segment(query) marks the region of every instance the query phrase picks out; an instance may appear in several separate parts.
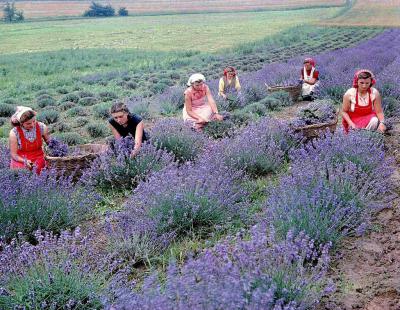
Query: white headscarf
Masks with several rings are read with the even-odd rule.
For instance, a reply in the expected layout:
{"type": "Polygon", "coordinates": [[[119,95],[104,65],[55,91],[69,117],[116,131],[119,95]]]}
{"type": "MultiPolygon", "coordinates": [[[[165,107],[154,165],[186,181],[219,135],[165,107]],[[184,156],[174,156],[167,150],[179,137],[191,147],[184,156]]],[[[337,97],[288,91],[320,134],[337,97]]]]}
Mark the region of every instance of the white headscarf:
{"type": "Polygon", "coordinates": [[[16,111],[12,116],[11,119],[13,121],[18,121],[16,122],[20,123],[21,116],[26,112],[31,111],[33,112],[32,108],[23,106],[17,106],[16,111]]]}
{"type": "Polygon", "coordinates": [[[206,79],[205,78],[203,74],[199,73],[194,73],[196,74],[192,74],[189,78],[188,83],[187,81],[187,86],[191,86],[195,81],[204,81],[204,83],[206,79]]]}

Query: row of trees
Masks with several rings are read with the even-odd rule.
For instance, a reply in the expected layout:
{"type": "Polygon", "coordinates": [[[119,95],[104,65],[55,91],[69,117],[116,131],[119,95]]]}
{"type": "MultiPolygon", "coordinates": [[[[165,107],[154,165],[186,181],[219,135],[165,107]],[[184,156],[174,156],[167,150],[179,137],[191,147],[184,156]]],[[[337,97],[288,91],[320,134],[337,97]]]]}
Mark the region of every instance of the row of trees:
{"type": "Polygon", "coordinates": [[[23,21],[24,19],[23,11],[21,10],[17,10],[14,2],[11,3],[7,1],[3,9],[3,17],[4,21],[8,23],[15,22],[23,21]]]}
{"type": "MultiPolygon", "coordinates": [[[[88,10],[84,12],[83,16],[88,17],[104,17],[115,16],[115,9],[110,5],[103,5],[99,3],[94,2],[93,1],[88,10]]],[[[118,11],[118,15],[121,16],[128,16],[128,11],[125,7],[121,7],[118,11]]]]}
{"type": "MultiPolygon", "coordinates": [[[[83,16],[88,17],[107,17],[116,15],[115,9],[110,5],[103,5],[99,3],[92,2],[88,10],[84,12],[83,16]]],[[[11,2],[6,2],[3,9],[3,16],[4,22],[8,23],[15,22],[23,21],[24,19],[23,10],[17,10],[14,2],[10,3],[11,2]]],[[[128,10],[124,7],[118,8],[118,16],[128,16],[128,10]]]]}

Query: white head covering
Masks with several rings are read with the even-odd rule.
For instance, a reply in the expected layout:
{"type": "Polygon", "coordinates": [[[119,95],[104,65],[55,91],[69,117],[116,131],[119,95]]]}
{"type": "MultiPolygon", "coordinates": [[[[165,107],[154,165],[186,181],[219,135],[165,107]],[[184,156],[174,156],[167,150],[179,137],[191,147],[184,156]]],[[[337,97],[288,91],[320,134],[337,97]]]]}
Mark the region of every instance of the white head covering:
{"type": "Polygon", "coordinates": [[[194,73],[196,74],[192,74],[189,78],[188,83],[187,81],[187,86],[191,86],[195,81],[204,81],[206,80],[203,74],[199,73],[194,73]]]}
{"type": "Polygon", "coordinates": [[[20,119],[21,117],[24,113],[29,111],[33,111],[32,108],[23,106],[17,106],[16,111],[11,118],[11,119],[20,123],[20,119]]]}

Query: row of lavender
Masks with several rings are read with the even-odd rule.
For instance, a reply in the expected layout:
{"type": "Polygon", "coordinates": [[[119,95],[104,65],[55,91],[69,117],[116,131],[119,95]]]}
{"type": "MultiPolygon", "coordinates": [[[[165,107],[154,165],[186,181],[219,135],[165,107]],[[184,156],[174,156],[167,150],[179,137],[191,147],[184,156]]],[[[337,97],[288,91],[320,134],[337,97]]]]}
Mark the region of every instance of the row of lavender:
{"type": "MultiPolygon", "coordinates": [[[[37,276],[41,285],[65,285],[65,278],[74,278],[67,283],[81,293],[64,301],[58,292],[46,292],[58,306],[69,303],[73,306],[92,307],[100,302],[106,283],[118,284],[113,291],[116,309],[173,309],[177,308],[288,309],[294,308],[305,309],[316,303],[329,287],[324,276],[329,261],[328,248],[335,244],[345,235],[358,231],[364,227],[372,210],[370,202],[381,196],[388,188],[389,165],[385,160],[381,141],[377,137],[362,133],[328,135],[313,145],[299,147],[298,140],[283,123],[267,118],[246,128],[235,137],[222,140],[212,145],[203,145],[190,161],[178,164],[171,160],[157,172],[140,181],[122,211],[112,215],[108,224],[108,248],[99,258],[95,243],[88,247],[81,247],[81,240],[67,234],[59,241],[50,236],[44,241],[37,235],[38,246],[2,243],[0,258],[4,267],[1,271],[7,294],[18,291],[23,300],[16,300],[12,294],[0,298],[2,303],[30,305],[35,302],[49,300],[49,296],[41,296],[37,276]],[[194,233],[208,234],[217,231],[238,220],[250,225],[257,223],[249,233],[245,230],[235,237],[228,238],[178,268],[172,261],[164,282],[154,275],[145,280],[143,287],[135,295],[129,288],[134,282],[121,287],[121,277],[130,275],[136,264],[148,260],[166,250],[171,243],[194,233]],[[290,158],[291,168],[280,180],[278,184],[269,188],[267,198],[260,212],[255,215],[250,212],[252,202],[249,198],[252,189],[244,186],[247,180],[279,170],[290,158]],[[104,272],[104,266],[111,267],[110,273],[104,272]],[[15,282],[15,273],[21,276],[15,282]],[[77,281],[81,276],[85,281],[77,281]]],[[[166,119],[158,126],[160,135],[165,132],[165,127],[176,128],[167,134],[174,139],[179,135],[183,141],[196,142],[205,141],[204,137],[166,119]]],[[[86,180],[93,180],[90,176],[97,175],[94,170],[85,176],[86,180]]]]}

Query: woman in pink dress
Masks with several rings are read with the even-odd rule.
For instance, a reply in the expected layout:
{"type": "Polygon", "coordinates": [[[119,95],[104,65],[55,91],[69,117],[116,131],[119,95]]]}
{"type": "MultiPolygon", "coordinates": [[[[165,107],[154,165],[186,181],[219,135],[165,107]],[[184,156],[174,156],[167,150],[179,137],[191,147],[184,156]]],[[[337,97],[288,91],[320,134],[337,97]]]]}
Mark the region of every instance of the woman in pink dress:
{"type": "Polygon", "coordinates": [[[353,81],[353,87],[346,91],[343,98],[342,115],[342,123],[346,132],[348,132],[349,128],[356,129],[378,130],[383,133],[386,129],[384,121],[384,115],[381,103],[381,97],[377,89],[374,88],[375,80],[373,73],[368,70],[364,69],[356,72],[353,81]]]}
{"type": "Polygon", "coordinates": [[[190,76],[187,85],[189,86],[184,93],[185,98],[185,102],[183,110],[183,118],[185,122],[191,123],[196,130],[201,130],[207,123],[213,119],[220,121],[224,119],[219,113],[215,102],[208,87],[205,83],[205,78],[201,73],[197,73],[190,76]]]}

